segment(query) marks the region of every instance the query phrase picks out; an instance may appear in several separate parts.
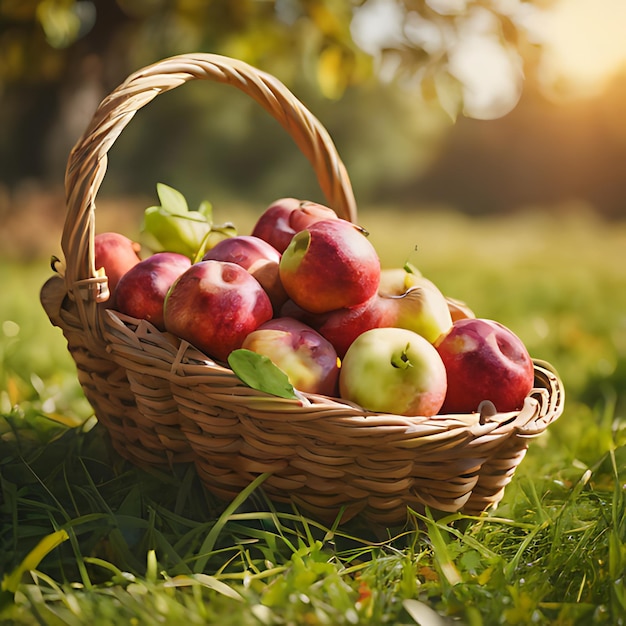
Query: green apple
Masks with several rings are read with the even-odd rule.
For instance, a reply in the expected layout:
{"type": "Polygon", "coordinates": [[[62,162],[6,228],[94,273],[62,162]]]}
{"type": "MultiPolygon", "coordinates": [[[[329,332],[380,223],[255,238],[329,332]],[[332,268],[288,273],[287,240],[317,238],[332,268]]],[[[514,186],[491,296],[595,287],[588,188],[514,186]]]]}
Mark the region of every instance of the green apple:
{"type": "Polygon", "coordinates": [[[438,413],[445,399],[447,387],[447,374],[442,359],[432,344],[420,335],[410,330],[399,328],[374,328],[359,335],[348,349],[342,363],[339,380],[340,396],[361,406],[369,411],[409,416],[432,416],[438,413]]]}
{"type": "Polygon", "coordinates": [[[415,268],[407,264],[405,267],[383,268],[381,271],[379,287],[379,293],[385,295],[397,295],[403,293],[408,289],[416,285],[417,280],[423,278],[422,274],[415,268]]]}
{"type": "Polygon", "coordinates": [[[395,310],[391,326],[411,330],[425,337],[430,343],[434,343],[439,337],[450,330],[453,322],[451,313],[447,299],[434,283],[409,266],[404,268],[385,269],[381,271],[381,279],[379,287],[379,296],[389,302],[388,306],[395,310]]]}
{"type": "Polygon", "coordinates": [[[447,301],[437,287],[425,285],[412,287],[404,293],[396,296],[384,296],[393,302],[395,310],[395,318],[392,326],[414,331],[433,343],[441,336],[450,330],[453,322],[447,301]]]}

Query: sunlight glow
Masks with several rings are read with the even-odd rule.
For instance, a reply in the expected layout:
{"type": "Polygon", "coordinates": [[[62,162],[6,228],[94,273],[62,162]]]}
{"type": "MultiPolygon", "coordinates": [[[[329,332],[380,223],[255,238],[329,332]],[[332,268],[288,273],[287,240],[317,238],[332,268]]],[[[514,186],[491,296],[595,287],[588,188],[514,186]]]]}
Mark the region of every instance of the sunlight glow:
{"type": "Polygon", "coordinates": [[[572,95],[584,96],[598,94],[618,72],[626,69],[626,0],[560,0],[561,1],[543,17],[541,26],[545,43],[545,55],[540,68],[542,80],[549,85],[554,85],[572,95]]]}
{"type": "MultiPolygon", "coordinates": [[[[381,54],[385,48],[398,49],[405,45],[421,48],[434,59],[447,57],[449,73],[458,80],[462,90],[465,115],[480,119],[493,119],[506,114],[516,106],[523,88],[523,63],[516,49],[503,42],[500,23],[491,11],[483,7],[473,6],[465,12],[462,20],[448,21],[426,20],[417,12],[406,9],[398,0],[368,0],[355,13],[352,26],[355,42],[377,59],[379,75],[385,80],[393,77],[400,61],[398,56],[381,54]]],[[[626,0],[559,0],[543,9],[533,4],[519,0],[492,0],[493,6],[521,29],[530,42],[541,44],[542,51],[538,69],[540,82],[555,95],[569,97],[591,97],[601,92],[620,70],[626,72],[626,0]]],[[[430,8],[441,15],[453,14],[467,4],[466,0],[426,0],[430,8]]]]}
{"type": "Polygon", "coordinates": [[[491,12],[477,8],[472,11],[459,31],[455,44],[449,48],[449,72],[461,82],[463,89],[463,105],[465,114],[476,119],[494,119],[508,113],[517,103],[522,91],[523,76],[521,61],[516,53],[503,45],[499,37],[498,22],[491,12]]]}

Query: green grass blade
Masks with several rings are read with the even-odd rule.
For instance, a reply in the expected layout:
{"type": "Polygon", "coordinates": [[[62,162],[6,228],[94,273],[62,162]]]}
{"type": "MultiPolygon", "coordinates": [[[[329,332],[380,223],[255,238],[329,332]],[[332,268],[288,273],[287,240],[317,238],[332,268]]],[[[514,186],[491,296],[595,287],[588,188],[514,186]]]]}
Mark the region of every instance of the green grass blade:
{"type": "Polygon", "coordinates": [[[200,556],[197,558],[194,570],[195,574],[203,572],[216,544],[217,539],[232,515],[250,496],[271,474],[265,473],[259,476],[253,481],[242,491],[237,496],[228,506],[215,523],[207,535],[199,551],[200,556]]]}
{"type": "Polygon", "coordinates": [[[7,591],[14,594],[18,588],[24,573],[36,569],[44,557],[61,544],[70,538],[66,530],[61,529],[54,532],[41,539],[37,545],[28,554],[15,570],[4,577],[1,587],[2,591],[7,591]]]}

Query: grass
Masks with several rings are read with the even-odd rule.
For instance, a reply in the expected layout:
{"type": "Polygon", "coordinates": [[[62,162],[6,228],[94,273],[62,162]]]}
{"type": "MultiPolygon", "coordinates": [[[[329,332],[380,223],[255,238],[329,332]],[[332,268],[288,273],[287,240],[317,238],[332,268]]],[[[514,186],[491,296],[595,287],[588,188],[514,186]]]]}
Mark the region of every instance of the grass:
{"type": "Polygon", "coordinates": [[[192,467],[171,472],[138,470],[115,456],[80,391],[60,331],[51,327],[38,303],[37,291],[49,274],[45,261],[29,263],[0,262],[0,276],[6,297],[0,305],[0,624],[21,624],[299,624],[625,624],[626,609],[626,416],[626,269],[622,266],[626,229],[623,224],[605,224],[582,212],[554,217],[538,211],[491,220],[471,219],[445,211],[422,213],[409,220],[390,211],[363,212],[362,220],[387,266],[412,261],[450,295],[466,300],[480,316],[498,319],[519,333],[534,356],[555,364],[568,390],[565,414],[539,439],[533,442],[498,508],[479,517],[411,513],[405,528],[373,528],[358,519],[344,526],[323,526],[292,507],[278,507],[264,499],[261,486],[253,484],[232,503],[219,502],[202,489],[192,467]]]}

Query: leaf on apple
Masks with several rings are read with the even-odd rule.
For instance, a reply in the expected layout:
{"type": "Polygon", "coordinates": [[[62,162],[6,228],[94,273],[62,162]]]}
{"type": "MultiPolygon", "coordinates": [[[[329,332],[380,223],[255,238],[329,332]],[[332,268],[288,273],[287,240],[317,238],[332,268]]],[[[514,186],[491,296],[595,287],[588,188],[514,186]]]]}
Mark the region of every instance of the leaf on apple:
{"type": "Polygon", "coordinates": [[[189,210],[188,204],[182,192],[162,183],[158,183],[156,191],[161,205],[145,208],[142,229],[143,244],[154,252],[164,251],[177,252],[186,255],[194,262],[201,258],[206,250],[223,238],[236,235],[236,230],[233,224],[214,225],[212,204],[206,200],[201,203],[197,210],[189,210]]]}
{"type": "Polygon", "coordinates": [[[293,387],[286,374],[271,361],[267,356],[243,348],[232,351],[228,357],[228,363],[233,371],[245,384],[254,389],[279,397],[289,399],[301,399],[301,395],[293,387]]]}
{"type": "Polygon", "coordinates": [[[403,268],[408,274],[412,274],[418,277],[422,277],[422,274],[418,268],[410,262],[406,261],[403,267],[403,268]]]}

